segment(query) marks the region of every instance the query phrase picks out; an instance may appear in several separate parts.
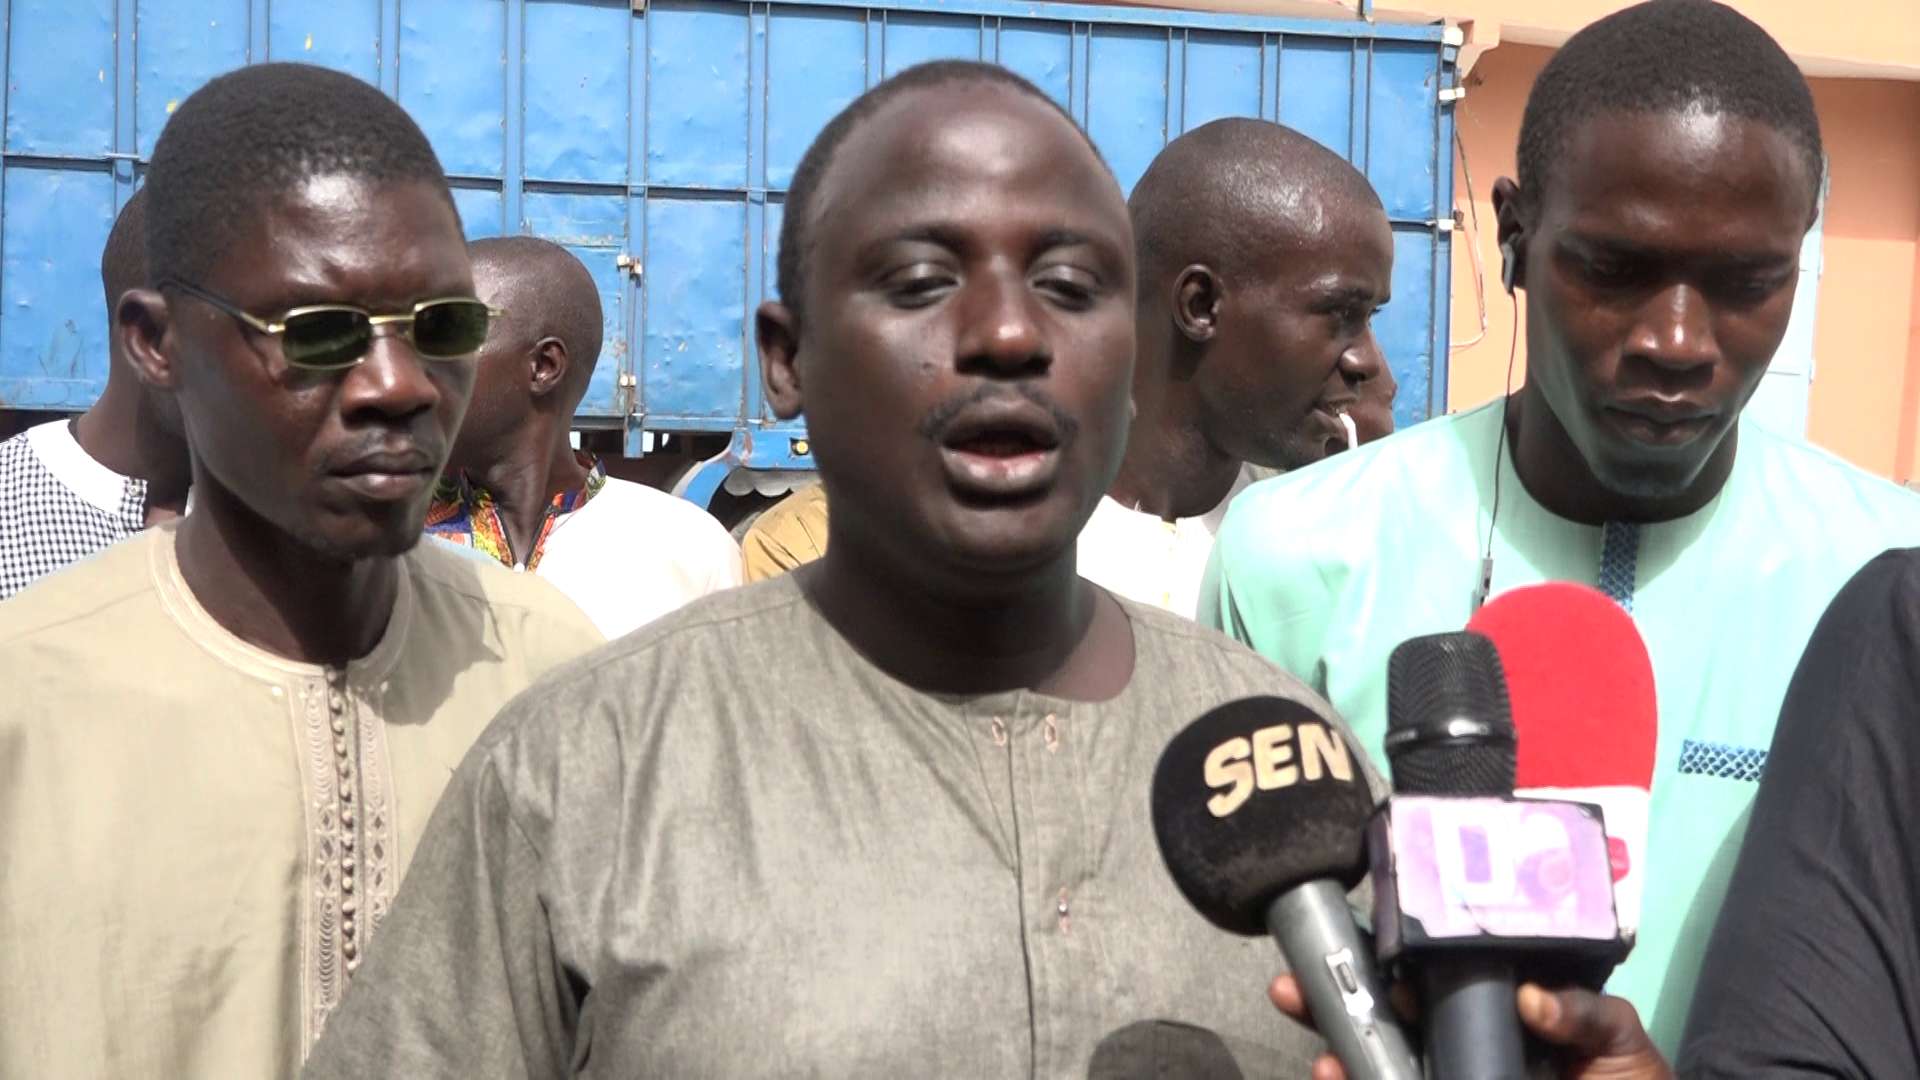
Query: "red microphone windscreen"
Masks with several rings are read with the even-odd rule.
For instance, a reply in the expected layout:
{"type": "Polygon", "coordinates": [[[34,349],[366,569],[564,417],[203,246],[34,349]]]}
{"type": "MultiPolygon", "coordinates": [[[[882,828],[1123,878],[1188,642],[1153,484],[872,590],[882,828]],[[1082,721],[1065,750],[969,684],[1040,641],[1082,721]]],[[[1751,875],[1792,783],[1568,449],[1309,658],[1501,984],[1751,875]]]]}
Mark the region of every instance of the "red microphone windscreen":
{"type": "Polygon", "coordinates": [[[1645,790],[1651,787],[1657,748],[1657,705],[1652,668],[1646,647],[1630,617],[1616,602],[1594,589],[1569,583],[1552,583],[1515,588],[1491,600],[1473,616],[1466,628],[1494,641],[1505,671],[1518,745],[1516,788],[1636,787],[1645,790]]]}

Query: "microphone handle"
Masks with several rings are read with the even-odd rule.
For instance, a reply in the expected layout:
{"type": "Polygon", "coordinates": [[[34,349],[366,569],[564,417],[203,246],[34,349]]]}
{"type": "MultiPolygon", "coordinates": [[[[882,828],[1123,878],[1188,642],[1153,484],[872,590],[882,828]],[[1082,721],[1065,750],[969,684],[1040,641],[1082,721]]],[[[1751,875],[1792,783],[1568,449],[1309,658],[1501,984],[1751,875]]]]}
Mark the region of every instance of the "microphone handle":
{"type": "MultiPolygon", "coordinates": [[[[1302,990],[1317,1028],[1352,1080],[1422,1080],[1421,1066],[1393,1015],[1386,989],[1373,963],[1373,950],[1356,925],[1344,890],[1336,880],[1325,879],[1308,883],[1282,894],[1269,905],[1265,921],[1302,990]]],[[[1510,990],[1508,1012],[1513,1012],[1510,990]]]]}
{"type": "Polygon", "coordinates": [[[1422,974],[1426,1010],[1426,1047],[1432,1080],[1527,1080],[1523,1035],[1517,1012],[1515,972],[1511,960],[1487,953],[1465,952],[1457,956],[1435,957],[1422,974]]]}

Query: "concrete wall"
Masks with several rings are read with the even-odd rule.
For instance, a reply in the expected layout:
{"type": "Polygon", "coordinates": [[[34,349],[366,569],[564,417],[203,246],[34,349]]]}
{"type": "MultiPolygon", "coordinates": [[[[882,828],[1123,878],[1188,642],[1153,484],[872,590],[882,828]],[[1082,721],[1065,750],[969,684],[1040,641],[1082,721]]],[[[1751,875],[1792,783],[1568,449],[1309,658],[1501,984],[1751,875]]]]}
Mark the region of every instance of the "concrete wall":
{"type": "Polygon", "coordinates": [[[1810,406],[1809,439],[1871,470],[1903,481],[1914,477],[1915,370],[1920,358],[1914,351],[1916,256],[1920,249],[1920,84],[1845,80],[1814,80],[1814,89],[1830,160],[1831,182],[1823,244],[1824,269],[1818,305],[1815,345],[1816,369],[1810,406]]]}
{"type": "Polygon", "coordinates": [[[1914,288],[1910,309],[1910,330],[1905,381],[1901,398],[1901,415],[1911,421],[1904,428],[1897,461],[1905,463],[1906,472],[1902,474],[1908,480],[1920,475],[1920,447],[1916,447],[1912,419],[1920,415],[1920,244],[1917,244],[1914,271],[1914,288]]]}
{"type": "MultiPolygon", "coordinates": [[[[1455,412],[1501,395],[1516,331],[1524,343],[1524,309],[1499,288],[1501,262],[1490,192],[1496,178],[1514,176],[1518,133],[1526,95],[1552,51],[1546,48],[1508,45],[1485,54],[1466,80],[1467,93],[1455,112],[1461,147],[1456,155],[1455,203],[1467,212],[1467,230],[1455,235],[1451,319],[1455,349],[1450,357],[1449,406],[1455,412]],[[1467,344],[1480,334],[1480,298],[1484,295],[1488,331],[1477,343],[1467,344]]],[[[1514,364],[1514,385],[1524,377],[1525,359],[1522,354],[1514,364]]]]}
{"type": "MultiPolygon", "coordinates": [[[[1850,0],[1836,5],[1800,0],[1724,0],[1763,26],[1814,76],[1841,74],[1910,77],[1920,73],[1920,4],[1912,0],[1850,0]]],[[[1630,5],[1634,0],[1383,0],[1376,7],[1407,9],[1475,24],[1474,40],[1490,45],[1506,42],[1554,44],[1597,18],[1630,5]]]]}
{"type": "MultiPolygon", "coordinates": [[[[1920,4],[1914,0],[1847,0],[1843,3],[1820,3],[1813,0],[1724,0],[1767,28],[1812,75],[1877,76],[1898,79],[1920,78],[1920,4]]],[[[1637,0],[1372,0],[1371,6],[1377,19],[1429,21],[1441,17],[1469,27],[1471,41],[1479,48],[1505,43],[1556,45],[1588,22],[1630,5],[1637,0]]],[[[1157,0],[1149,6],[1309,17],[1357,17],[1361,0],[1157,0]]]]}

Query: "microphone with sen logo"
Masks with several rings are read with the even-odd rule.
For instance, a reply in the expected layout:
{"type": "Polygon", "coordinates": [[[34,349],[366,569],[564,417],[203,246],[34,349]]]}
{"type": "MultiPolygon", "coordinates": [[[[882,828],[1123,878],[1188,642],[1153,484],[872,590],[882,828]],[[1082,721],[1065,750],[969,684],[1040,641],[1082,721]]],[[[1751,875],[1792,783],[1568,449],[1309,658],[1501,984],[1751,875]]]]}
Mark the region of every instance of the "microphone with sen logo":
{"type": "Polygon", "coordinates": [[[1389,658],[1389,749],[1396,794],[1376,807],[1355,751],[1327,720],[1300,702],[1254,697],[1213,709],[1172,740],[1154,773],[1153,824],[1172,879],[1201,914],[1225,930],[1250,935],[1271,932],[1299,983],[1316,1026],[1353,1079],[1423,1076],[1420,1058],[1386,1001],[1383,970],[1411,980],[1421,991],[1426,1074],[1437,1080],[1504,1080],[1527,1075],[1525,1045],[1515,1006],[1515,981],[1598,986],[1632,946],[1656,728],[1651,666],[1630,617],[1602,594],[1576,586],[1554,585],[1515,589],[1482,608],[1467,631],[1411,638],[1389,658]],[[1374,889],[1373,936],[1361,932],[1346,896],[1371,871],[1374,889]]]}
{"type": "Polygon", "coordinates": [[[1179,889],[1208,920],[1228,931],[1249,936],[1271,933],[1297,978],[1318,1028],[1353,1080],[1419,1080],[1422,1071],[1389,1003],[1368,942],[1355,924],[1345,895],[1367,874],[1366,827],[1375,803],[1352,749],[1320,715],[1301,703],[1272,696],[1237,700],[1208,712],[1173,739],[1160,760],[1153,781],[1153,820],[1163,857],[1179,889]]]}

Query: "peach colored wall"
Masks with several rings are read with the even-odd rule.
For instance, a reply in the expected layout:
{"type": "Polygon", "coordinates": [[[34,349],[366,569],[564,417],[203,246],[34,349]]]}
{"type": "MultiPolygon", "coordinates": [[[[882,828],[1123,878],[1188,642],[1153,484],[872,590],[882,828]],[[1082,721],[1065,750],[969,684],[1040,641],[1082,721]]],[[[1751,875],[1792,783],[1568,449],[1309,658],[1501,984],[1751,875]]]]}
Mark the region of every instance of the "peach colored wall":
{"type": "MultiPolygon", "coordinates": [[[[1765,27],[1797,58],[1920,70],[1920,4],[1912,0],[1853,0],[1837,5],[1799,0],[1727,0],[1731,5],[1765,27]]],[[[1635,0],[1376,0],[1377,7],[1416,10],[1461,21],[1473,20],[1481,32],[1475,36],[1491,43],[1533,30],[1562,35],[1569,34],[1597,18],[1630,5],[1635,0]],[[1488,41],[1488,30],[1497,35],[1488,41]]]]}
{"type": "Polygon", "coordinates": [[[1915,419],[1920,417],[1920,243],[1917,242],[1914,269],[1914,289],[1910,314],[1910,328],[1905,383],[1901,397],[1902,416],[1909,419],[1902,429],[1902,437],[1897,460],[1905,464],[1905,472],[1897,474],[1907,481],[1920,474],[1920,446],[1916,446],[1915,419]]]}
{"type": "MultiPolygon", "coordinates": [[[[1452,412],[1493,399],[1502,392],[1517,318],[1524,337],[1524,311],[1500,289],[1501,264],[1490,192],[1495,179],[1514,174],[1518,132],[1527,91],[1552,53],[1551,49],[1507,44],[1486,54],[1466,80],[1467,93],[1455,113],[1463,153],[1456,153],[1455,205],[1467,209],[1469,174],[1478,228],[1476,235],[1470,213],[1466,232],[1457,233],[1453,244],[1451,334],[1456,343],[1466,343],[1479,334],[1477,272],[1483,282],[1488,318],[1488,333],[1476,344],[1451,352],[1448,404],[1452,412]],[[1478,248],[1479,272],[1472,254],[1478,248]]],[[[1523,355],[1515,361],[1514,381],[1517,386],[1524,376],[1525,360],[1523,355]]]]}
{"type": "MultiPolygon", "coordinates": [[[[1725,0],[1769,30],[1787,50],[1819,76],[1832,74],[1831,65],[1904,69],[1920,77],[1920,3],[1915,0],[1848,0],[1840,5],[1811,0],[1725,0]]],[[[1444,18],[1473,26],[1472,40],[1488,47],[1507,41],[1554,45],[1579,28],[1637,0],[1373,0],[1378,18],[1389,20],[1444,18]]],[[[1360,0],[1153,0],[1151,5],[1196,10],[1316,17],[1355,17],[1360,0]]]]}
{"type": "Polygon", "coordinates": [[[1912,452],[1900,453],[1903,442],[1911,446],[1916,413],[1905,405],[1911,396],[1912,341],[1916,250],[1920,237],[1920,84],[1813,79],[1832,175],[1823,238],[1824,267],[1817,313],[1815,347],[1816,367],[1809,418],[1809,439],[1870,470],[1902,480],[1912,477],[1912,452]]]}
{"type": "MultiPolygon", "coordinates": [[[[1905,481],[1920,471],[1915,429],[1920,412],[1920,207],[1920,84],[1873,80],[1813,79],[1832,175],[1823,240],[1824,272],[1816,311],[1815,372],[1809,414],[1809,439],[1878,474],[1905,481]]],[[[1456,163],[1455,194],[1461,208],[1467,205],[1466,171],[1470,171],[1482,234],[1476,239],[1487,283],[1489,327],[1485,340],[1452,353],[1448,404],[1453,411],[1491,399],[1502,390],[1514,324],[1513,303],[1498,289],[1499,261],[1488,192],[1495,177],[1512,174],[1520,118],[1527,92],[1552,49],[1508,43],[1485,53],[1467,79],[1467,94],[1455,114],[1466,155],[1456,163]]],[[[1471,231],[1457,236],[1453,269],[1452,337],[1462,343],[1479,333],[1471,231]]]]}

